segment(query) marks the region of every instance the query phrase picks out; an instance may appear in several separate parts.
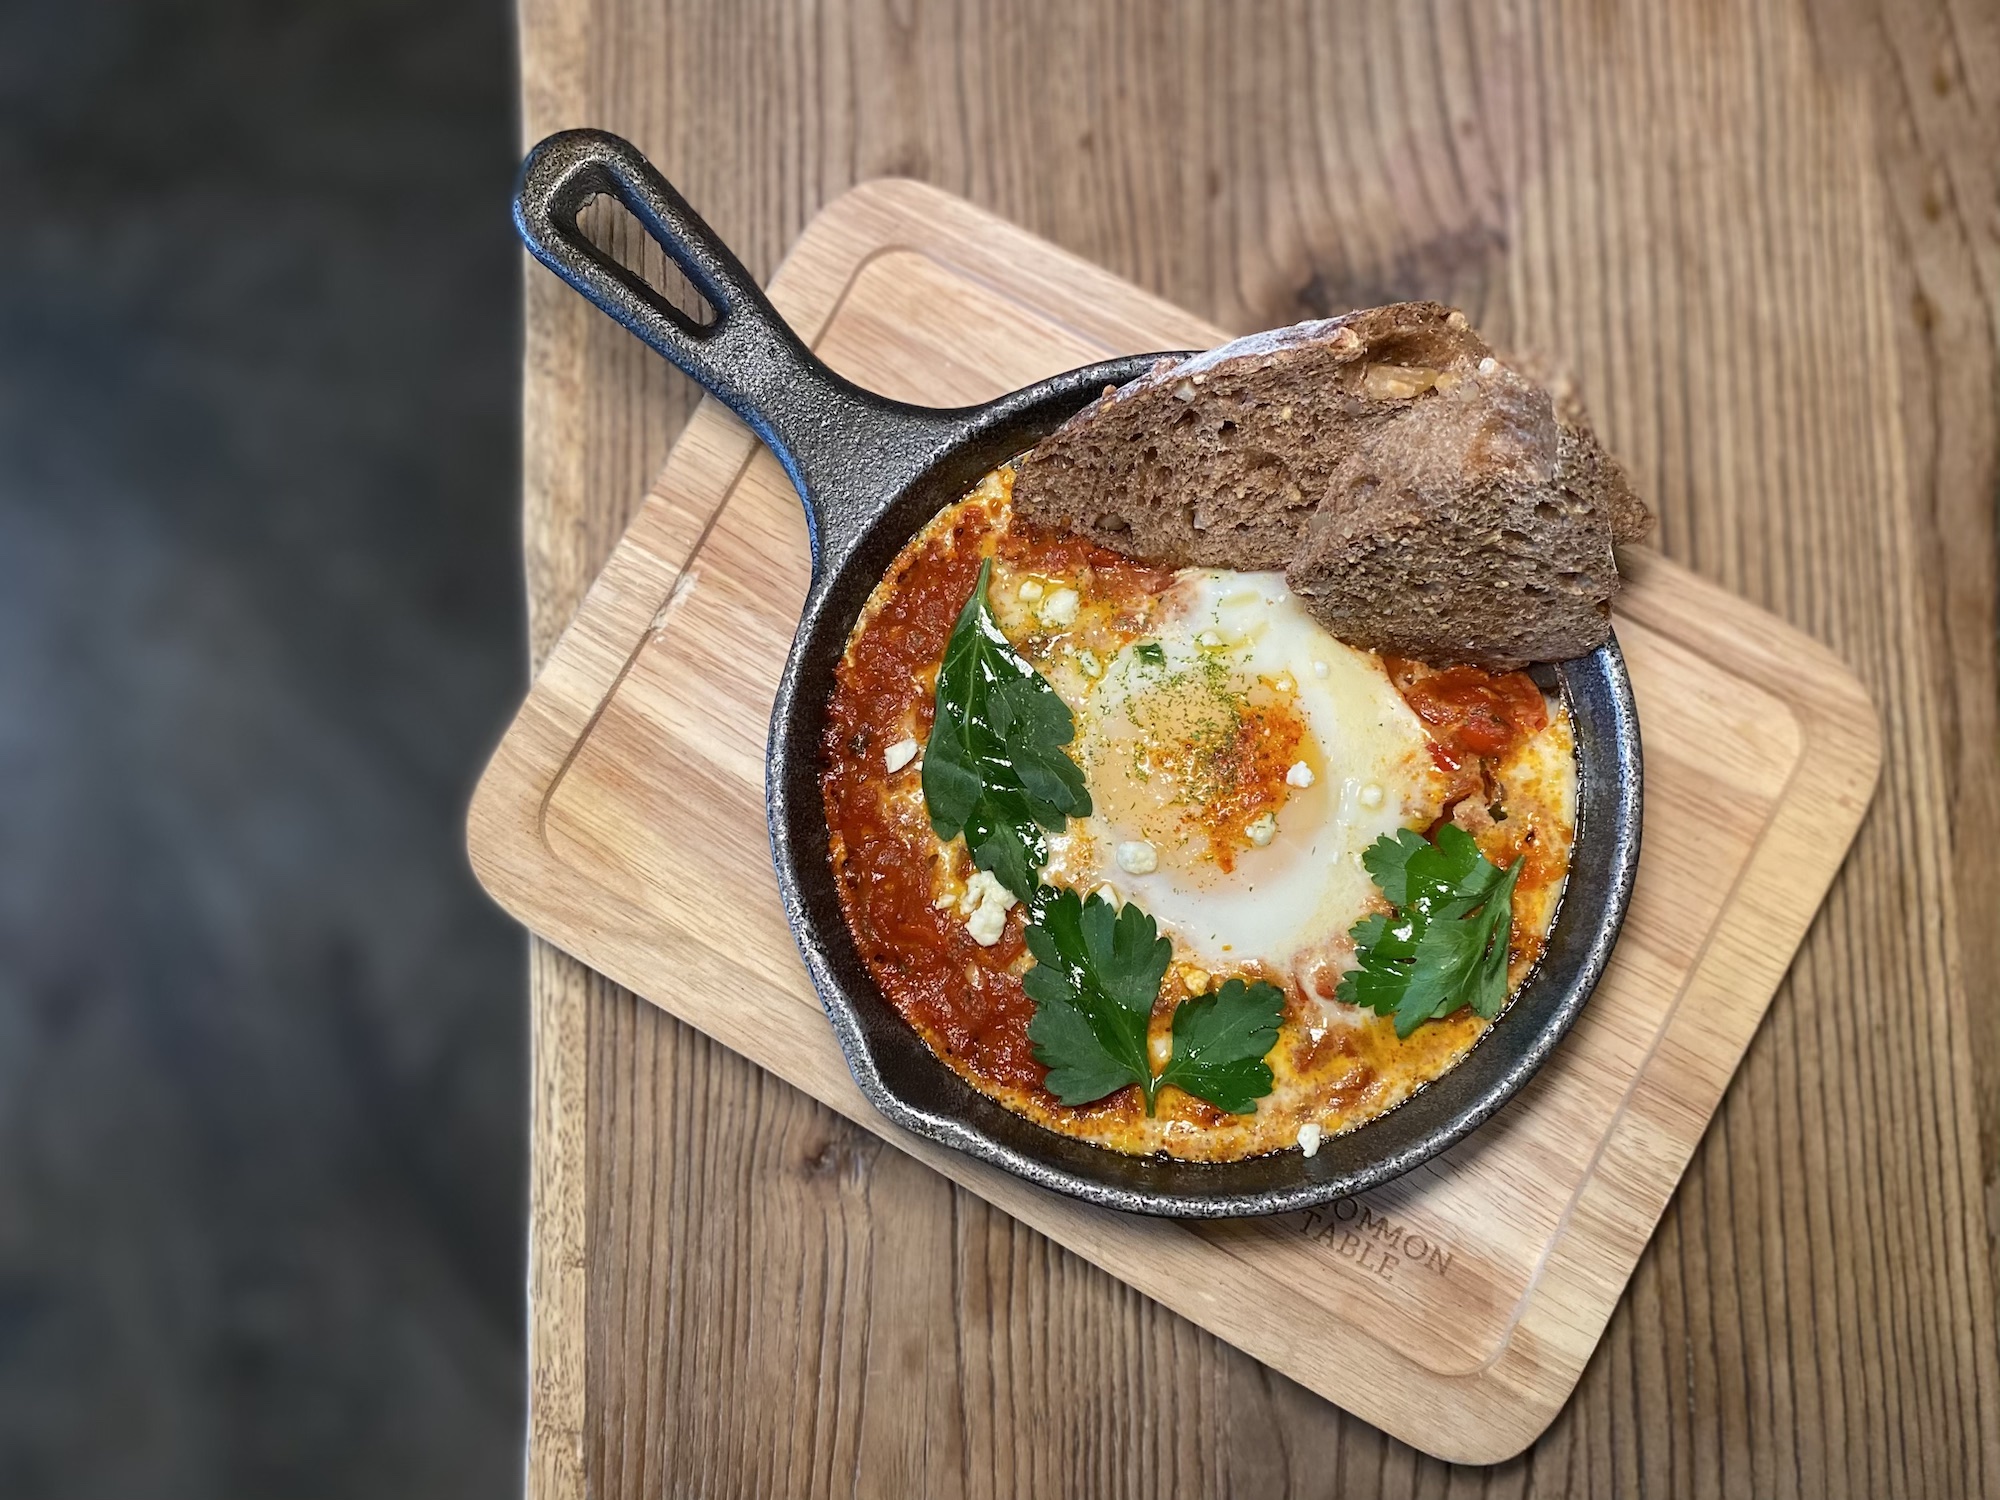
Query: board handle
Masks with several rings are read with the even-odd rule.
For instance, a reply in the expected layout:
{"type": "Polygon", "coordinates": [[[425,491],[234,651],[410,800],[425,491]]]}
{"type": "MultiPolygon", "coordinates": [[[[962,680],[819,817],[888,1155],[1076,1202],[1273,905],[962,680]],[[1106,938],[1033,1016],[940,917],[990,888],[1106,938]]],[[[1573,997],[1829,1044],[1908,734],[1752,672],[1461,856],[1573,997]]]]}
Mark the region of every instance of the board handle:
{"type": "Polygon", "coordinates": [[[790,328],[737,257],[634,145],[608,131],[577,129],[553,134],[531,149],[520,170],[513,205],[514,225],[527,248],[546,267],[738,414],[782,462],[806,505],[816,578],[859,537],[887,499],[943,454],[964,431],[969,412],[914,406],[867,391],[834,372],[790,328]],[[600,194],[614,195],[683,272],[715,313],[712,322],[702,324],[672,305],[659,290],[589,241],[577,223],[585,204],[600,194]]]}

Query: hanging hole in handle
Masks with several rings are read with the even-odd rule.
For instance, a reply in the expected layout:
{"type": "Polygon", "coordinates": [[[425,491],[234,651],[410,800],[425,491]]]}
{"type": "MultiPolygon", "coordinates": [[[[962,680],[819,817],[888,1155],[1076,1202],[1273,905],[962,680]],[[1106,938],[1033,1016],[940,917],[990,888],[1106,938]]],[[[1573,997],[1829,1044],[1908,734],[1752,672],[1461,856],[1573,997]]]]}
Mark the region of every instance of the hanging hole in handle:
{"type": "Polygon", "coordinates": [[[578,214],[576,223],[584,238],[659,294],[696,329],[711,326],[717,317],[716,310],[614,192],[593,195],[578,214]]]}

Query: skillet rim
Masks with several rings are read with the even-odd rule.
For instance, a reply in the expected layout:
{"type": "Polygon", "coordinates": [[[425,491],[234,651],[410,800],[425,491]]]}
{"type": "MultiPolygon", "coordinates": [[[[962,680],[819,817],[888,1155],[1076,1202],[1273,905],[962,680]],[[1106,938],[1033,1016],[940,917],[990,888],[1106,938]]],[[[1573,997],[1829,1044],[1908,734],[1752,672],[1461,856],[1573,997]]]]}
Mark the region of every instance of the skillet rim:
{"type": "Polygon", "coordinates": [[[1224,1164],[1129,1156],[1061,1134],[1003,1108],[931,1051],[867,975],[837,897],[819,784],[820,734],[835,664],[869,593],[911,536],[992,468],[1023,451],[1111,384],[1123,384],[1174,353],[1148,353],[1068,371],[957,414],[962,427],[911,480],[881,500],[816,572],[774,702],[766,760],[767,817],[781,904],[857,1086],[873,1107],[903,1128],[1051,1190],[1120,1211],[1174,1218],[1228,1218],[1302,1211],[1379,1186],[1459,1143],[1500,1110],[1547,1060],[1603,976],[1628,907],[1640,845],[1643,766],[1636,709],[1616,636],[1597,652],[1550,668],[1573,719],[1579,775],[1577,824],[1570,871],[1545,951],[1501,1016],[1451,1068],[1390,1110],[1324,1143],[1313,1159],[1289,1149],[1224,1164]]]}

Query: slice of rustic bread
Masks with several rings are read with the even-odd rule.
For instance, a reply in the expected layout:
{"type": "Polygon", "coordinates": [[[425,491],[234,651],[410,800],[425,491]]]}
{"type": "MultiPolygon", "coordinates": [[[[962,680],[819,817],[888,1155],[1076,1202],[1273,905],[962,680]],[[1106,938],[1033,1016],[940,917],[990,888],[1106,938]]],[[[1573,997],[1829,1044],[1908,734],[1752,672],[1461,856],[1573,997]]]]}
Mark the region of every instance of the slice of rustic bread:
{"type": "Polygon", "coordinates": [[[1016,511],[1033,524],[1080,532],[1125,554],[1161,563],[1282,571],[1334,635],[1359,646],[1427,660],[1507,665],[1582,655],[1608,636],[1608,602],[1618,582],[1611,544],[1643,535],[1651,519],[1591,432],[1571,391],[1556,394],[1501,363],[1460,314],[1435,303],[1402,303],[1250,337],[1183,361],[1168,361],[1084,411],[1019,461],[1013,494],[1016,511]]]}

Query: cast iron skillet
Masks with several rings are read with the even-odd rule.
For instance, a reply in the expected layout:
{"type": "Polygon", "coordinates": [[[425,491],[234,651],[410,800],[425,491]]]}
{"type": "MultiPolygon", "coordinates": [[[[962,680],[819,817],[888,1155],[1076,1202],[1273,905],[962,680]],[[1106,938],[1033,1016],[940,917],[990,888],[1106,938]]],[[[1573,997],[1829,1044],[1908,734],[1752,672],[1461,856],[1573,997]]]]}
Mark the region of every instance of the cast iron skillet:
{"type": "Polygon", "coordinates": [[[813,559],[812,583],[775,702],[768,746],[767,811],[780,895],[807,966],[862,1093],[897,1124],[1053,1189],[1117,1209],[1187,1218],[1297,1211],[1379,1184],[1404,1172],[1471,1132],[1522,1086],[1569,1026],[1605,967],[1626,907],[1640,838],[1640,742],[1628,678],[1615,642],[1544,677],[1567,701],[1575,727],[1580,775],[1577,831],[1566,891],[1542,960],[1504,1016],[1453,1070],[1386,1115],[1323,1144],[1312,1160],[1293,1150],[1225,1165],[1131,1158],[1053,1133],[1001,1108],[936,1059],[882,997],[858,956],[838,902],[818,779],[820,736],[835,665],[867,596],[910,536],[995,466],[1030,446],[1103,391],[1142,375],[1159,355],[1131,356],[1060,374],[980,406],[945,411],[902,404],[860,389],[821,363],[777,314],[740,262],[632,145],[607,133],[574,130],[547,138],[523,162],[513,209],[518,232],[537,259],[740,415],[783,463],[806,505],[813,559]],[[583,237],[577,213],[598,193],[615,194],[711,304],[714,321],[700,325],[583,237]]]}

